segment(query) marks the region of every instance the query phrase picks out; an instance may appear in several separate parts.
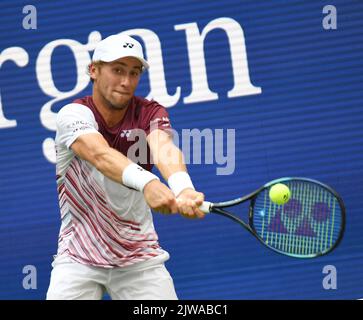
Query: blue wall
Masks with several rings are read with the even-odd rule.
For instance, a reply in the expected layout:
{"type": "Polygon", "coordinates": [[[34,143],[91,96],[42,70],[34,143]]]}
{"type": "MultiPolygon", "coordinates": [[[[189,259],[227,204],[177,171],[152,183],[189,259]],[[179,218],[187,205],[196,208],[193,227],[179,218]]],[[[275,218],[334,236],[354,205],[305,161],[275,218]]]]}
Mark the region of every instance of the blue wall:
{"type": "MultiPolygon", "coordinates": [[[[91,85],[82,73],[98,37],[135,29],[147,29],[156,35],[161,46],[166,87],[165,95],[155,96],[158,101],[174,95],[175,99],[167,104],[175,130],[194,129],[235,129],[235,169],[232,175],[217,175],[216,170],[222,166],[215,161],[211,164],[190,164],[189,169],[196,187],[211,201],[227,200],[253,191],[269,180],[285,176],[302,176],[320,180],[336,189],[343,196],[347,209],[347,223],[345,237],[337,250],[327,256],[311,260],[297,260],[276,254],[265,248],[239,226],[218,216],[210,216],[198,221],[154,214],[161,245],[172,254],[167,265],[174,279],[180,299],[355,299],[363,296],[363,105],[363,1],[239,1],[235,0],[215,1],[31,1],[37,12],[37,29],[23,29],[23,11],[26,1],[7,1],[0,2],[0,86],[2,113],[0,117],[0,299],[44,299],[49,282],[52,257],[56,250],[58,232],[60,226],[52,148],[52,140],[55,134],[53,116],[65,103],[91,92],[91,85]],[[195,23],[200,33],[210,23],[228,21],[237,30],[228,42],[227,32],[220,28],[210,31],[205,38],[204,51],[207,79],[210,91],[218,95],[215,100],[189,102],[187,98],[193,90],[190,52],[184,24],[195,23]],[[238,79],[250,78],[250,87],[261,88],[261,94],[237,93],[234,98],[227,95],[235,84],[234,73],[238,79]],[[332,264],[337,268],[337,290],[323,289],[323,267],[332,264]],[[334,5],[337,11],[337,30],[323,29],[323,6],[334,5]],[[23,285],[23,266],[34,265],[37,271],[37,289],[24,290],[23,285]],[[248,63],[248,70],[232,66],[231,42],[239,44],[240,53],[236,61],[248,63]],[[63,91],[65,96],[47,107],[53,92],[58,98],[63,91]],[[45,51],[55,41],[60,41],[52,53],[45,51]],[[69,46],[83,54],[76,58],[69,46]]],[[[147,96],[152,89],[163,87],[154,79],[162,79],[163,72],[154,68],[141,81],[137,94],[147,96]]]]}

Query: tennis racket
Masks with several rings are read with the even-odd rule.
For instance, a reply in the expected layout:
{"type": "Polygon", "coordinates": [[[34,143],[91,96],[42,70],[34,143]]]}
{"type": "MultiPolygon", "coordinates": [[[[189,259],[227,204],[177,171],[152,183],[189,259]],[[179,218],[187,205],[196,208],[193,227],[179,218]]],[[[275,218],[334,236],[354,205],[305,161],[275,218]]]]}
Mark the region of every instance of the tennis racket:
{"type": "Polygon", "coordinates": [[[318,181],[306,178],[281,178],[268,183],[249,195],[229,201],[214,203],[205,201],[200,208],[204,213],[214,213],[227,217],[241,225],[259,240],[264,245],[278,253],[297,258],[313,258],[327,254],[337,247],[343,237],[345,226],[345,208],[342,199],[337,192],[330,187],[318,181]],[[270,200],[269,193],[270,188],[277,183],[282,183],[289,187],[291,194],[290,200],[283,205],[276,204],[270,200]],[[231,212],[224,209],[244,203],[250,200],[249,211],[249,219],[247,223],[231,212]]]}

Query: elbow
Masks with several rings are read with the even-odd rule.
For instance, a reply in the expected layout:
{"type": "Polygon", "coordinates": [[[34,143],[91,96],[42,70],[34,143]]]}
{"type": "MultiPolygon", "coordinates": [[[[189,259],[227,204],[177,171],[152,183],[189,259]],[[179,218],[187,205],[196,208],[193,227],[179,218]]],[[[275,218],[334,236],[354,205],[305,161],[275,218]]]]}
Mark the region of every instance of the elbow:
{"type": "Polygon", "coordinates": [[[88,162],[95,167],[100,171],[110,157],[111,151],[112,149],[103,138],[98,134],[96,135],[86,134],[80,136],[72,145],[71,147],[75,155],[88,162]]]}
{"type": "Polygon", "coordinates": [[[106,148],[102,148],[95,150],[91,153],[90,153],[88,161],[94,166],[97,170],[102,172],[105,165],[105,163],[107,159],[107,155],[108,153],[106,148]]]}
{"type": "Polygon", "coordinates": [[[105,161],[106,156],[106,152],[102,151],[104,152],[95,152],[92,156],[92,163],[94,166],[98,171],[102,171],[103,165],[105,161]]]}

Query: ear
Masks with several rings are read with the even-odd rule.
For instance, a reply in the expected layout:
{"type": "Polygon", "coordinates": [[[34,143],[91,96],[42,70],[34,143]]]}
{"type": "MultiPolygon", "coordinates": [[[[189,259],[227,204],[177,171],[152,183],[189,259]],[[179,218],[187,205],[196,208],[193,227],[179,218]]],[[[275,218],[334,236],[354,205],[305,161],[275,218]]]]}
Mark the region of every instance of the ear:
{"type": "Polygon", "coordinates": [[[89,66],[89,74],[92,80],[96,80],[96,79],[98,72],[98,66],[94,65],[96,64],[91,63],[89,66]]]}

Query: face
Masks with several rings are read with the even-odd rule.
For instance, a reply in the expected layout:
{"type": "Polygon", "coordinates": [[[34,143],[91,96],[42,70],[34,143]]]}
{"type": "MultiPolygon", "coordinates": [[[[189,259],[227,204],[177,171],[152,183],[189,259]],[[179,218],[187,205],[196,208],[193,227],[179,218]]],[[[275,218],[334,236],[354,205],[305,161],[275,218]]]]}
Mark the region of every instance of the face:
{"type": "Polygon", "coordinates": [[[91,76],[94,80],[94,89],[107,106],[113,109],[123,109],[128,106],[129,101],[133,96],[139,82],[142,71],[142,64],[138,59],[131,57],[125,57],[109,63],[103,63],[99,66],[92,65],[90,70],[91,76]]]}

